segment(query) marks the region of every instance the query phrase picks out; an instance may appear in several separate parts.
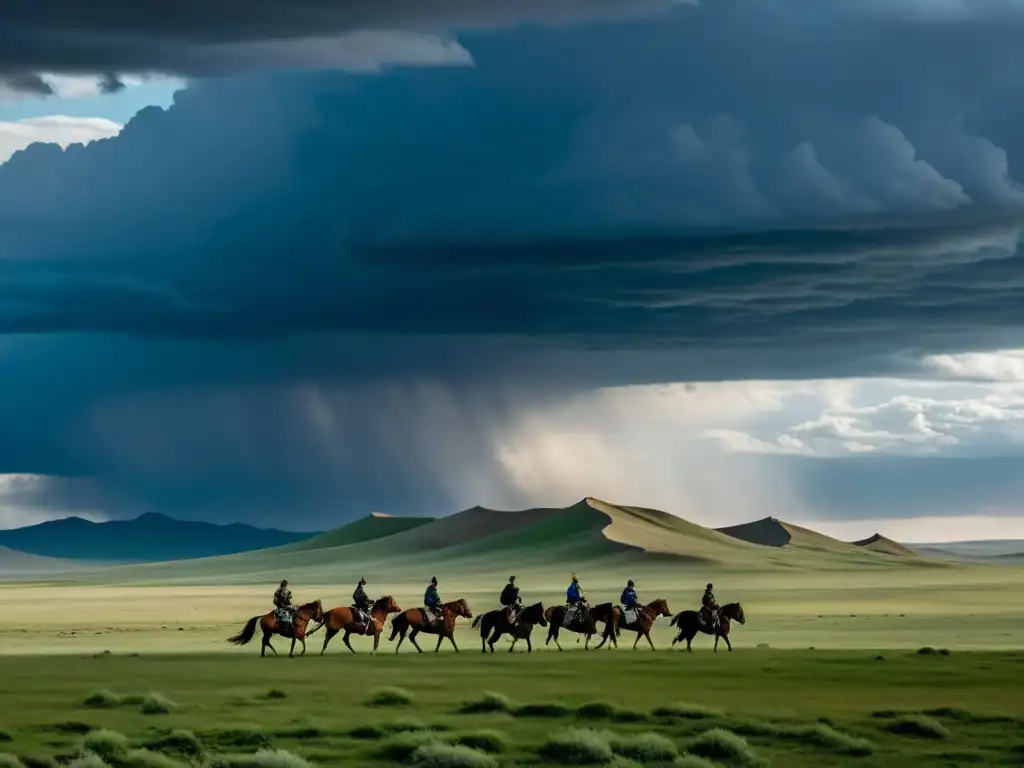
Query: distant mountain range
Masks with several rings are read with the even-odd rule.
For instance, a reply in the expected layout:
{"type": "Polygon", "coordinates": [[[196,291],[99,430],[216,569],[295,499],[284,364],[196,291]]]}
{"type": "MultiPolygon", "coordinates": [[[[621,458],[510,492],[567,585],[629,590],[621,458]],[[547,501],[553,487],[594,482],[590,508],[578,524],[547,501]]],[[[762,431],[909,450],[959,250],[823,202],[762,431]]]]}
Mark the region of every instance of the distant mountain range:
{"type": "Polygon", "coordinates": [[[136,518],[96,523],[76,517],[70,517],[21,528],[0,531],[0,546],[39,557],[108,562],[144,562],[180,560],[226,555],[293,544],[314,537],[319,533],[304,533],[260,528],[238,523],[226,525],[180,520],[156,513],[146,513],[136,518]]]}

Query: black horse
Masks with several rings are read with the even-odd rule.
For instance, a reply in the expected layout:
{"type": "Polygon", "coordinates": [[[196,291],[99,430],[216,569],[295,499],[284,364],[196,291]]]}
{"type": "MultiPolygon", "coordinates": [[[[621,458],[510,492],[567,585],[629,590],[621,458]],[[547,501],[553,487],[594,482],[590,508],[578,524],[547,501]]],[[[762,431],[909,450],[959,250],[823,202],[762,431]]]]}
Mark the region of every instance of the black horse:
{"type": "Polygon", "coordinates": [[[493,654],[495,642],[504,634],[509,634],[513,639],[508,651],[511,652],[519,639],[525,639],[527,644],[528,652],[532,652],[531,634],[535,625],[547,626],[542,603],[537,603],[522,609],[515,625],[511,625],[508,619],[508,609],[504,608],[488,612],[479,616],[473,621],[471,627],[480,629],[482,652],[486,654],[488,647],[493,654]]]}
{"type": "Polygon", "coordinates": [[[719,624],[717,630],[709,623],[701,623],[698,611],[688,610],[678,614],[671,620],[671,625],[680,628],[672,642],[672,646],[685,639],[687,646],[687,651],[692,653],[691,642],[698,632],[715,636],[714,652],[717,652],[719,638],[726,640],[729,652],[733,650],[728,636],[730,628],[730,619],[745,625],[745,618],[742,606],[738,603],[731,603],[720,607],[718,612],[719,624]]]}

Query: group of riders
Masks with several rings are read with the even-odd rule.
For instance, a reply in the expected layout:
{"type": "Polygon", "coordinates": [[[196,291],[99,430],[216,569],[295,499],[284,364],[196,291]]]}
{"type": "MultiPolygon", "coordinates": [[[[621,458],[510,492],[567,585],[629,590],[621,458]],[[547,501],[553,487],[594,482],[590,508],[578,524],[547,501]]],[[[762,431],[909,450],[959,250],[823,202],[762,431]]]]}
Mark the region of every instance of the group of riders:
{"type": "MultiPolygon", "coordinates": [[[[582,619],[590,608],[575,572],[566,593],[566,627],[582,619]]],[[[515,627],[522,609],[522,603],[515,575],[511,576],[500,594],[499,602],[506,609],[509,624],[515,627]]],[[[276,617],[279,622],[293,625],[296,608],[292,605],[292,596],[287,580],[282,580],[273,597],[276,617]]],[[[360,623],[366,627],[367,634],[371,632],[370,610],[373,605],[364,588],[366,584],[366,579],[361,577],[352,596],[352,607],[360,623]]],[[[702,625],[711,627],[716,632],[719,625],[719,607],[713,592],[713,585],[709,582],[702,597],[699,618],[702,625]]],[[[435,620],[441,620],[441,600],[438,590],[438,580],[433,576],[424,594],[424,610],[435,620]]],[[[634,581],[629,579],[620,597],[621,605],[624,611],[638,614],[642,607],[636,591],[634,581]]]]}

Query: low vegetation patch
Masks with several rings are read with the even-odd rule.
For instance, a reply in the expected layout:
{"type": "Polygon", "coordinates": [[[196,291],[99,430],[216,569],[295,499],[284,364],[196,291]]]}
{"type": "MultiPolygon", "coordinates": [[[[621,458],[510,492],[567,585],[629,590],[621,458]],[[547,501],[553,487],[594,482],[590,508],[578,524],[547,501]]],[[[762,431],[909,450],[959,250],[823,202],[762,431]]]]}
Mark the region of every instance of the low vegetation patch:
{"type": "Polygon", "coordinates": [[[13,735],[9,732],[0,728],[0,742],[8,742],[13,741],[13,735]]]}
{"type": "Polygon", "coordinates": [[[153,715],[168,714],[177,708],[177,704],[158,693],[153,692],[146,695],[141,702],[141,712],[146,715],[153,715]]]}
{"type": "Polygon", "coordinates": [[[92,725],[78,721],[60,721],[47,727],[47,730],[51,730],[63,734],[81,735],[95,729],[92,725]]]}
{"type": "Polygon", "coordinates": [[[85,699],[83,703],[86,707],[103,709],[106,708],[115,708],[121,705],[122,701],[120,696],[109,690],[105,689],[101,689],[92,693],[85,699]]]}
{"type": "Polygon", "coordinates": [[[694,754],[684,753],[674,763],[673,768],[718,768],[715,763],[694,754]]]}
{"type": "Polygon", "coordinates": [[[73,759],[68,765],[68,768],[108,768],[103,759],[94,753],[85,753],[73,759]]]}
{"type": "Polygon", "coordinates": [[[507,745],[504,735],[496,730],[477,730],[459,734],[456,738],[458,744],[492,754],[497,754],[506,751],[507,745]]]}
{"type": "Polygon", "coordinates": [[[122,760],[118,760],[118,764],[122,764],[128,768],[187,768],[182,762],[162,753],[142,749],[129,752],[122,760]]]}
{"type": "Polygon", "coordinates": [[[384,687],[374,691],[366,702],[368,706],[378,707],[405,706],[411,705],[415,699],[414,695],[410,692],[404,689],[396,687],[384,687]]]}
{"type": "Polygon", "coordinates": [[[459,713],[466,714],[507,713],[512,713],[514,706],[509,698],[503,694],[491,692],[484,692],[480,698],[464,702],[459,709],[459,713]]]}
{"type": "Polygon", "coordinates": [[[166,734],[162,734],[151,740],[146,745],[148,749],[191,757],[201,755],[203,751],[202,741],[193,732],[182,729],[178,729],[166,734]]]}
{"type": "Polygon", "coordinates": [[[212,757],[206,764],[205,768],[310,768],[309,764],[304,759],[285,750],[262,750],[250,755],[220,755],[212,757]]]}
{"type": "Polygon", "coordinates": [[[348,731],[346,734],[352,738],[363,740],[374,740],[381,739],[388,735],[388,731],[380,726],[374,725],[366,725],[362,726],[358,726],[348,731]]]}
{"type": "Polygon", "coordinates": [[[128,738],[119,732],[105,729],[91,731],[83,738],[81,747],[83,751],[95,754],[107,761],[127,752],[130,746],[128,738]]]}
{"type": "Polygon", "coordinates": [[[443,744],[451,744],[454,740],[451,735],[432,731],[411,731],[394,734],[384,742],[380,752],[382,756],[399,761],[408,760],[419,748],[430,745],[443,744]]]}
{"type": "Polygon", "coordinates": [[[21,759],[24,768],[57,768],[58,764],[56,760],[49,756],[22,756],[21,759]]]}
{"type": "Polygon", "coordinates": [[[874,750],[872,744],[869,740],[848,734],[823,723],[819,723],[800,734],[809,742],[824,748],[854,756],[866,756],[872,754],[874,750]]]}
{"type": "Polygon", "coordinates": [[[949,730],[935,719],[922,714],[908,714],[897,717],[885,725],[885,730],[898,735],[936,740],[946,739],[951,735],[949,730]]]}
{"type": "Polygon", "coordinates": [[[725,729],[715,728],[699,735],[690,745],[688,751],[692,754],[712,760],[718,760],[733,763],[741,763],[753,765],[761,763],[758,757],[743,737],[725,729]]]}
{"type": "Polygon", "coordinates": [[[437,743],[421,746],[413,753],[411,763],[418,768],[497,768],[497,762],[493,757],[483,752],[466,746],[437,743]]]}
{"type": "Polygon", "coordinates": [[[0,753],[0,768],[24,768],[22,763],[17,756],[6,753],[0,753]]]}
{"type": "Polygon", "coordinates": [[[611,735],[606,733],[587,729],[570,728],[548,738],[540,747],[539,753],[553,761],[573,765],[594,765],[608,763],[613,759],[614,753],[610,745],[611,735]]]}
{"type": "Polygon", "coordinates": [[[265,693],[265,698],[275,700],[283,699],[287,698],[288,694],[284,691],[280,689],[276,688],[272,688],[265,693]]]}
{"type": "Polygon", "coordinates": [[[236,727],[211,731],[206,734],[206,740],[219,747],[236,748],[267,749],[272,743],[272,738],[261,729],[254,727],[236,727]]]}
{"type": "Polygon", "coordinates": [[[676,703],[670,705],[659,707],[653,710],[651,714],[655,717],[666,719],[700,719],[719,718],[724,716],[724,713],[716,709],[701,705],[682,703],[676,703]]]}
{"type": "Polygon", "coordinates": [[[678,756],[678,750],[672,740],[657,733],[646,733],[625,735],[614,738],[611,742],[611,746],[614,752],[643,764],[655,763],[666,764],[673,762],[678,756]]]}
{"type": "Polygon", "coordinates": [[[416,718],[410,717],[383,724],[383,727],[387,733],[397,733],[436,730],[443,730],[440,728],[432,729],[422,721],[416,718]]]}
{"type": "Polygon", "coordinates": [[[647,713],[639,710],[631,709],[616,709],[611,718],[613,722],[625,724],[630,723],[642,723],[649,722],[651,718],[647,713]]]}
{"type": "Polygon", "coordinates": [[[608,702],[598,701],[586,703],[577,708],[576,712],[576,716],[582,719],[588,719],[599,720],[606,719],[611,720],[615,715],[617,710],[615,706],[608,702]]]}
{"type": "Polygon", "coordinates": [[[515,716],[520,717],[547,718],[553,718],[566,717],[572,714],[572,709],[566,705],[555,702],[543,702],[522,705],[515,710],[515,716]]]}

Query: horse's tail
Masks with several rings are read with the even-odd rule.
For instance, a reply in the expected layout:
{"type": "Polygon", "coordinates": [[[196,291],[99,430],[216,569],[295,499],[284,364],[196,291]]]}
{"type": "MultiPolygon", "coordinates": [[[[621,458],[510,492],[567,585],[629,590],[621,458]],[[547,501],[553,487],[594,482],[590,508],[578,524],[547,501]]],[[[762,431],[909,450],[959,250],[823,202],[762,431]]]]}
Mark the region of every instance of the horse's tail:
{"type": "Polygon", "coordinates": [[[483,616],[482,613],[475,618],[474,619],[471,624],[471,628],[477,628],[482,620],[483,616]]]}
{"type": "Polygon", "coordinates": [[[246,644],[251,641],[255,634],[257,625],[262,617],[260,616],[253,616],[247,623],[240,633],[232,637],[228,638],[228,642],[241,646],[246,644]]]}
{"type": "Polygon", "coordinates": [[[392,627],[392,631],[388,642],[394,641],[396,637],[408,627],[409,623],[405,613],[400,613],[393,618],[391,623],[392,627]]]}
{"type": "Polygon", "coordinates": [[[677,614],[671,619],[670,626],[674,626],[683,629],[683,618],[687,611],[682,611],[677,614]]]}
{"type": "Polygon", "coordinates": [[[333,612],[329,611],[322,615],[321,621],[314,627],[306,632],[306,637],[310,636],[326,625],[333,612]]]}

